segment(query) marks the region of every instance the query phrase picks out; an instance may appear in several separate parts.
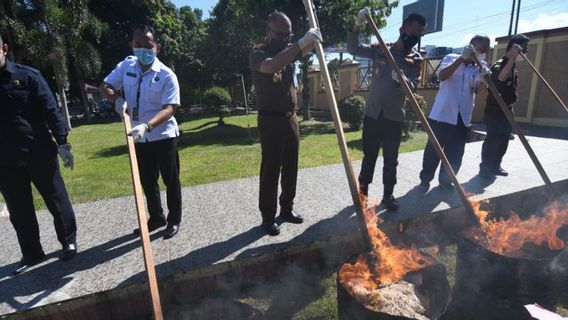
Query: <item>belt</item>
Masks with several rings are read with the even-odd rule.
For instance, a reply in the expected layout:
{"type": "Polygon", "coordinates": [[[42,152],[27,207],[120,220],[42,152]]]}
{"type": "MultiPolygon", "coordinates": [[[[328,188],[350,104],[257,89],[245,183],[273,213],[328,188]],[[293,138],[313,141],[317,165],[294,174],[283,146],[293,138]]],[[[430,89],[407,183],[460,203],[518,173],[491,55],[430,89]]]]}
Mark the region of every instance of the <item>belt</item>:
{"type": "Polygon", "coordinates": [[[263,116],[274,116],[288,118],[288,119],[292,117],[295,113],[296,112],[291,111],[285,112],[281,112],[269,111],[259,110],[258,113],[258,115],[263,116]]]}

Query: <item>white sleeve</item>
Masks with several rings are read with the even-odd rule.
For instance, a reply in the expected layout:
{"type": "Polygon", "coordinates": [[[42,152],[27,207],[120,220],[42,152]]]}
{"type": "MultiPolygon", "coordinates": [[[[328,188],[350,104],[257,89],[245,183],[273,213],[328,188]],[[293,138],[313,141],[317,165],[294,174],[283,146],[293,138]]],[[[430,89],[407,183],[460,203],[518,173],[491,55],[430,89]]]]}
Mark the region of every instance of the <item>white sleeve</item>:
{"type": "Polygon", "coordinates": [[[103,81],[111,86],[114,90],[119,90],[123,87],[123,83],[124,71],[126,65],[125,61],[121,61],[123,62],[118,63],[114,70],[108,75],[105,77],[103,81]]]}
{"type": "Polygon", "coordinates": [[[452,55],[446,55],[442,60],[438,69],[437,74],[439,77],[440,72],[447,67],[453,63],[456,59],[456,57],[452,55]]]}
{"type": "Polygon", "coordinates": [[[176,75],[172,73],[172,74],[167,77],[165,81],[163,89],[161,102],[162,106],[169,105],[173,105],[180,106],[180,92],[178,80],[176,75]]]}

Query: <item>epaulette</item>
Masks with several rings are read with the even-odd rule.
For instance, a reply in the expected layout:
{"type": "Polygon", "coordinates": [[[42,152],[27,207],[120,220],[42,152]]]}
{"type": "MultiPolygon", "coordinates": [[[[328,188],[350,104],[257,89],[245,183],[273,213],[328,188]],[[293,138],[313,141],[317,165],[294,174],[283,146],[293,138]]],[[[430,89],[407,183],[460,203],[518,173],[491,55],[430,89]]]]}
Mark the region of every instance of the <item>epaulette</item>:
{"type": "Polygon", "coordinates": [[[135,59],[135,56],[131,55],[129,56],[128,57],[127,55],[126,60],[131,60],[135,59]]]}
{"type": "Polygon", "coordinates": [[[40,73],[40,71],[36,69],[26,65],[20,64],[14,64],[15,67],[19,69],[23,69],[24,70],[29,71],[37,75],[41,74],[40,73]]]}

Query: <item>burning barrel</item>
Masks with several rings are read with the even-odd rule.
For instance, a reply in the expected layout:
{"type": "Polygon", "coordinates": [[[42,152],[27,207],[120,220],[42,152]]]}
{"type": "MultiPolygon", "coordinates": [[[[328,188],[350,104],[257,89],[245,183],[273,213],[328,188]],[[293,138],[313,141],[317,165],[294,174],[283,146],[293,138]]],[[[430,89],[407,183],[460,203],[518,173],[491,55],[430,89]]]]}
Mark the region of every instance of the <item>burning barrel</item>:
{"type": "Polygon", "coordinates": [[[392,283],[378,283],[381,275],[373,276],[367,268],[368,264],[373,264],[373,260],[378,258],[369,253],[363,253],[352,257],[340,269],[337,279],[337,290],[338,312],[339,320],[384,320],[437,319],[445,312],[449,300],[450,288],[446,276],[446,270],[444,266],[438,263],[430,256],[423,253],[415,253],[416,263],[423,267],[415,271],[407,273],[403,278],[392,283]]]}
{"type": "MultiPolygon", "coordinates": [[[[490,220],[482,219],[481,228],[471,228],[458,242],[455,284],[452,294],[452,300],[447,312],[442,319],[481,319],[485,320],[500,319],[533,319],[523,305],[536,303],[545,308],[554,311],[557,301],[559,287],[557,285],[562,275],[553,270],[553,261],[565,244],[560,235],[563,228],[568,222],[567,206],[559,203],[553,203],[540,215],[534,215],[524,220],[514,213],[507,219],[490,220]]],[[[483,217],[488,216],[479,209],[483,217]]]]}

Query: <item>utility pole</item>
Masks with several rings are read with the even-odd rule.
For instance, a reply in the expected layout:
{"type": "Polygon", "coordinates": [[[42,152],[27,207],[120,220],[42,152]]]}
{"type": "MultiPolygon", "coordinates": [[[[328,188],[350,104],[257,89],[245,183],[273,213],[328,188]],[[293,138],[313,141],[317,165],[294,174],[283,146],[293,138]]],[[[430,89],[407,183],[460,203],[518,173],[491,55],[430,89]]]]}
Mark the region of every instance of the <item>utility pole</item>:
{"type": "Polygon", "coordinates": [[[517,14],[516,18],[515,27],[514,33],[517,34],[519,18],[520,14],[520,10],[521,0],[518,0],[517,7],[517,14]]]}
{"type": "Polygon", "coordinates": [[[509,29],[508,34],[510,36],[512,35],[513,19],[514,19],[515,9],[516,0],[513,0],[512,2],[512,6],[511,13],[509,29]]]}

